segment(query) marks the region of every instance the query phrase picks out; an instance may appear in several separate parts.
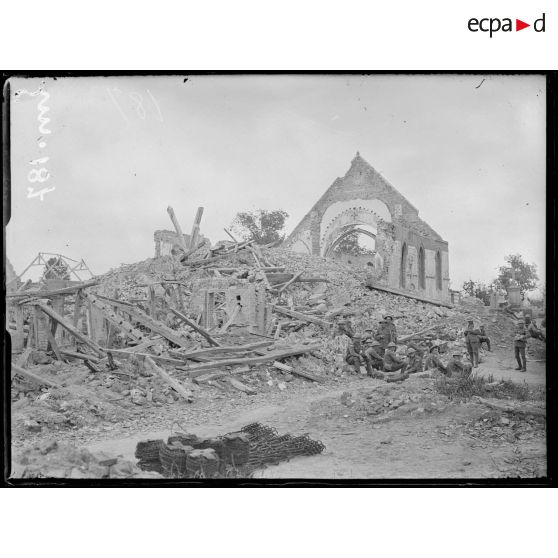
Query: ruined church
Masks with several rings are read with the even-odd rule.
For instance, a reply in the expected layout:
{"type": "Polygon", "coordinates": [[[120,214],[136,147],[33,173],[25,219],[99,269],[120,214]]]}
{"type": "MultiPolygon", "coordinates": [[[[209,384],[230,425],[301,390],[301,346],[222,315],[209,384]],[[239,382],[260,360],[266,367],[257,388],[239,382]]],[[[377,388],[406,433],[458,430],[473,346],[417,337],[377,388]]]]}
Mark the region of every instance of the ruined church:
{"type": "Polygon", "coordinates": [[[374,286],[420,299],[449,304],[449,276],[448,243],[424,221],[419,218],[418,210],[364,159],[357,152],[347,173],[341,178],[337,178],[296,227],[286,240],[284,245],[294,251],[327,257],[336,257],[335,249],[348,235],[362,234],[372,238],[375,249],[353,260],[344,259],[347,264],[365,265],[370,273],[370,281],[374,286]]]}

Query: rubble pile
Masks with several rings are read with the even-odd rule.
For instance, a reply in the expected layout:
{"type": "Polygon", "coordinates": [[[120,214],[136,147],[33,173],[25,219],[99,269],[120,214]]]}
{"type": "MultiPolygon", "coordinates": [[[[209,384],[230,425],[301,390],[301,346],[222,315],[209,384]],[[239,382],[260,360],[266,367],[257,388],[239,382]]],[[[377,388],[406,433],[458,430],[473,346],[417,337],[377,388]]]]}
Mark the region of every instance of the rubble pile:
{"type": "Polygon", "coordinates": [[[12,478],[74,479],[111,479],[164,478],[159,473],[152,471],[143,471],[131,461],[124,459],[120,456],[114,457],[99,452],[93,453],[86,449],[79,448],[72,444],[60,443],[55,440],[49,440],[35,445],[14,456],[12,468],[12,478]]]}

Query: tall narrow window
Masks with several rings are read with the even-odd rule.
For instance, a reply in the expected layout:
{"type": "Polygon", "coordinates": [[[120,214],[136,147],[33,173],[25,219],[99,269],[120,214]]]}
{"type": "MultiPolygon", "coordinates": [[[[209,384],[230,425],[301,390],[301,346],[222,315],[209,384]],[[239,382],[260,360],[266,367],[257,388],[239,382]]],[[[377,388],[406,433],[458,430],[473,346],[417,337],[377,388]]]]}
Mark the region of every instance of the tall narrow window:
{"type": "Polygon", "coordinates": [[[419,275],[418,280],[419,284],[419,288],[424,290],[426,287],[425,263],[425,252],[422,246],[419,250],[418,259],[418,273],[419,275]]]}
{"type": "Polygon", "coordinates": [[[435,259],[436,277],[436,287],[438,290],[442,290],[442,264],[441,255],[439,251],[437,251],[435,259]]]}
{"type": "Polygon", "coordinates": [[[400,272],[400,287],[405,289],[406,285],[407,260],[407,246],[405,242],[402,247],[401,259],[400,272]]]}

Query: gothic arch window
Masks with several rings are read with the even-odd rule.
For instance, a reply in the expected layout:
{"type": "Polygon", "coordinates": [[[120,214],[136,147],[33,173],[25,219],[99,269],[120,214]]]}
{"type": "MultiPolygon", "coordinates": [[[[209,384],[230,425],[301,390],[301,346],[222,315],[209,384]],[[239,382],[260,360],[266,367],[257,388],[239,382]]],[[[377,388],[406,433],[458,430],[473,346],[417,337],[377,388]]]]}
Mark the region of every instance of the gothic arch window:
{"type": "Polygon", "coordinates": [[[442,290],[442,262],[441,255],[439,251],[437,251],[436,254],[435,260],[436,282],[436,287],[438,290],[442,290]]]}
{"type": "Polygon", "coordinates": [[[425,252],[423,247],[421,246],[419,250],[418,257],[418,283],[420,289],[426,289],[426,283],[425,260],[425,252]]]}
{"type": "Polygon", "coordinates": [[[406,282],[407,260],[407,246],[405,242],[402,247],[401,255],[400,276],[400,288],[406,288],[406,282]]]}

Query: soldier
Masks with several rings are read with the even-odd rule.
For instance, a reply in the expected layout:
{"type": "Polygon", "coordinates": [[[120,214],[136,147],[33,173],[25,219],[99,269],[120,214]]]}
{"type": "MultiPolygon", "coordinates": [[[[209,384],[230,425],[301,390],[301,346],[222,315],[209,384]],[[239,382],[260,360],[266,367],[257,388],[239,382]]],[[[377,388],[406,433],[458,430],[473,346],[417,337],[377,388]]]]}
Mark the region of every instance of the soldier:
{"type": "Polygon", "coordinates": [[[527,343],[528,333],[527,329],[525,327],[525,320],[519,320],[517,324],[516,329],[514,343],[514,347],[515,357],[518,364],[517,370],[524,372],[526,372],[526,356],[525,352],[527,343]]]}
{"type": "Polygon", "coordinates": [[[384,370],[387,372],[393,372],[399,370],[401,370],[402,375],[406,370],[407,366],[407,362],[399,358],[395,353],[396,345],[394,342],[390,342],[387,346],[384,356],[384,370]]]}
{"type": "Polygon", "coordinates": [[[472,366],[468,363],[462,362],[462,353],[459,351],[454,351],[452,357],[449,361],[446,368],[446,372],[448,377],[456,377],[461,376],[465,377],[470,375],[472,370],[472,366]]]}
{"type": "Polygon", "coordinates": [[[354,339],[355,333],[349,320],[344,320],[339,323],[339,324],[338,328],[340,333],[343,334],[347,335],[350,339],[354,339]]]}
{"type": "Polygon", "coordinates": [[[351,343],[348,345],[345,359],[348,364],[352,366],[357,374],[361,374],[361,370],[360,366],[363,361],[367,364],[367,370],[370,374],[372,372],[369,368],[368,362],[365,358],[361,341],[361,337],[358,335],[354,335],[351,343]]]}
{"type": "Polygon", "coordinates": [[[481,335],[479,337],[479,347],[482,347],[482,344],[485,343],[487,344],[488,351],[491,351],[491,347],[490,340],[487,335],[486,333],[485,326],[484,324],[480,324],[479,329],[481,335]]]}
{"type": "Polygon", "coordinates": [[[397,343],[397,335],[395,326],[393,323],[393,318],[389,315],[385,315],[379,323],[378,331],[375,336],[375,339],[380,342],[380,347],[379,351],[383,356],[389,343],[397,343]]]}
{"type": "Polygon", "coordinates": [[[466,341],[467,349],[471,363],[474,368],[478,368],[479,359],[479,355],[480,337],[481,333],[479,330],[474,328],[474,324],[473,320],[469,320],[467,329],[465,330],[464,334],[466,341]]]}
{"type": "Polygon", "coordinates": [[[365,357],[372,367],[373,368],[380,371],[383,371],[383,359],[382,355],[378,351],[380,344],[377,340],[374,340],[369,347],[365,349],[364,353],[365,357]]]}
{"type": "Polygon", "coordinates": [[[439,351],[439,345],[434,345],[430,347],[429,354],[425,361],[425,370],[432,369],[436,369],[445,374],[447,373],[446,367],[443,363],[440,358],[439,351]]]}
{"type": "Polygon", "coordinates": [[[410,347],[407,352],[408,356],[408,365],[406,369],[405,369],[407,373],[411,374],[412,373],[423,372],[423,362],[421,353],[414,348],[410,347]]]}

